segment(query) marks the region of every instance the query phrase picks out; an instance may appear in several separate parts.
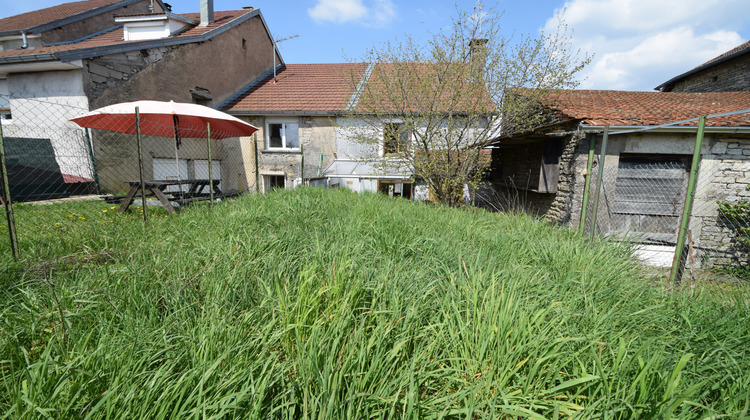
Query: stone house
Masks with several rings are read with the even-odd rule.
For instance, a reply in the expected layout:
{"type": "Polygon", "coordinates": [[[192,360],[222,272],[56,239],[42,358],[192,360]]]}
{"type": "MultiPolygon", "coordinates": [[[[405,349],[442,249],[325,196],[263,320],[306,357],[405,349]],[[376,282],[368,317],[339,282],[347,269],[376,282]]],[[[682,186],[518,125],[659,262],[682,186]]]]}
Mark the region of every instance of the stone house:
{"type": "Polygon", "coordinates": [[[656,87],[655,89],[664,92],[711,92],[734,91],[750,91],[750,40],[702,64],[691,70],[676,76],[656,87]]]}
{"type": "MultiPolygon", "coordinates": [[[[502,204],[519,206],[558,224],[575,227],[580,223],[589,150],[593,140],[595,157],[592,177],[597,178],[604,128],[609,127],[596,229],[606,235],[633,235],[649,247],[654,264],[670,265],[685,199],[687,182],[697,131],[697,121],[682,121],[701,116],[750,109],[750,92],[682,93],[573,90],[550,94],[541,107],[550,116],[548,125],[499,139],[493,150],[491,178],[496,200],[504,200],[502,204]]],[[[707,119],[695,196],[689,227],[692,248],[707,264],[723,264],[739,256],[732,244],[732,231],[719,217],[717,201],[736,202],[750,197],[750,113],[707,119]]],[[[589,209],[586,226],[591,230],[591,213],[589,209]]],[[[595,180],[590,191],[595,190],[595,180]]]]}
{"type": "MultiPolygon", "coordinates": [[[[124,180],[137,178],[134,146],[116,135],[93,134],[92,138],[68,119],[93,109],[115,103],[139,100],[156,100],[198,103],[212,107],[225,101],[249,83],[273,71],[272,51],[278,64],[283,62],[260,10],[248,7],[238,10],[213,12],[213,0],[200,1],[200,13],[175,14],[160,0],[88,0],[63,4],[38,11],[0,19],[0,107],[3,114],[2,125],[5,136],[25,139],[27,145],[36,140],[51,143],[60,171],[70,180],[89,181],[96,176],[101,191],[116,192],[125,189],[124,180]]],[[[179,162],[174,162],[174,148],[162,139],[148,138],[144,145],[146,178],[161,178],[165,171],[186,171],[188,176],[196,176],[201,164],[206,165],[204,147],[190,147],[198,140],[184,139],[179,162]]],[[[216,143],[214,155],[219,166],[224,190],[247,190],[243,159],[251,156],[246,143],[235,139],[216,143]]]]}
{"type": "MultiPolygon", "coordinates": [[[[223,111],[244,119],[261,129],[256,135],[258,158],[257,182],[254,170],[250,170],[249,183],[258,182],[259,191],[264,192],[276,187],[292,188],[301,184],[303,179],[308,183],[348,188],[356,192],[377,191],[408,198],[426,199],[425,186],[410,182],[411,173],[408,168],[384,170],[368,160],[373,154],[383,156],[383,150],[378,151],[354,141],[348,136],[351,119],[345,118],[346,110],[357,105],[358,93],[372,71],[372,65],[357,63],[331,63],[327,64],[287,64],[274,75],[268,75],[252,83],[220,107],[223,111]]],[[[390,145],[388,136],[384,135],[384,146],[390,145]]]]}

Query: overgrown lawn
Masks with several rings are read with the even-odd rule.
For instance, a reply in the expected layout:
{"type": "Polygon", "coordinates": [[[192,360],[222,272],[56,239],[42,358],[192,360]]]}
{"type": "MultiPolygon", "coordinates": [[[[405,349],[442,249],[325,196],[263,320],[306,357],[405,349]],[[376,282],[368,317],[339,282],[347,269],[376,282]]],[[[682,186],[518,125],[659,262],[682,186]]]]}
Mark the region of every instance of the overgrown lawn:
{"type": "Polygon", "coordinates": [[[17,264],[10,260],[5,237],[0,248],[4,278],[0,287],[0,412],[4,418],[540,418],[573,416],[613,418],[701,418],[723,414],[735,419],[750,415],[750,299],[747,285],[715,288],[705,284],[684,292],[643,278],[625,246],[579,239],[574,233],[523,216],[450,209],[368,194],[307,188],[241,197],[210,208],[201,204],[174,216],[154,218],[145,230],[136,212],[120,216],[103,203],[57,207],[80,216],[35,219],[45,228],[30,233],[32,209],[18,213],[23,257],[17,264]]]}

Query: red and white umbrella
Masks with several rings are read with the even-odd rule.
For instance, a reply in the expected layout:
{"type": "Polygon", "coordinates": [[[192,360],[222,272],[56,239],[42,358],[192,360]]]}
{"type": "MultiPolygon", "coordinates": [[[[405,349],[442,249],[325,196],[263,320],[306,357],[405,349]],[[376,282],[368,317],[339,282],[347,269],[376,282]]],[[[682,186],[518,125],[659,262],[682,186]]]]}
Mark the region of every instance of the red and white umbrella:
{"type": "Polygon", "coordinates": [[[207,123],[210,123],[210,138],[219,139],[251,135],[259,129],[235,117],[220,111],[198,104],[181,103],[144,100],[124,103],[120,103],[100,108],[76,117],[69,120],[83,127],[132,134],[136,134],[136,107],[139,111],[141,134],[175,138],[175,144],[176,162],[181,138],[204,138],[208,136],[207,123]]]}
{"type": "Polygon", "coordinates": [[[173,137],[176,133],[179,138],[206,138],[206,123],[210,123],[212,138],[219,139],[231,137],[249,136],[259,129],[254,126],[226,113],[201,105],[196,104],[154,101],[136,101],[116,104],[100,108],[70,119],[81,127],[108,130],[122,133],[135,134],[136,130],[135,107],[139,108],[141,123],[141,133],[146,135],[173,137]]]}

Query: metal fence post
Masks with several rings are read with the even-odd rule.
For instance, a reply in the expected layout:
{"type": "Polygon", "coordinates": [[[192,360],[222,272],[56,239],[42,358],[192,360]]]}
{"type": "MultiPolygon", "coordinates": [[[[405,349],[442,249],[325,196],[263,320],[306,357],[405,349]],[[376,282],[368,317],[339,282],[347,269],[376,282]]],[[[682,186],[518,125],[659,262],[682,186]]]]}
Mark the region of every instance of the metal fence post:
{"type": "Polygon", "coordinates": [[[89,156],[91,163],[97,194],[101,194],[101,190],[97,171],[95,162],[94,157],[93,149],[88,128],[84,128],[85,139],[86,139],[89,156]]]}
{"type": "Polygon", "coordinates": [[[210,204],[212,207],[214,199],[213,179],[212,172],[212,161],[211,146],[210,127],[210,123],[208,122],[206,123],[207,143],[208,167],[209,186],[210,204]]]}
{"type": "Polygon", "coordinates": [[[584,192],[579,229],[579,234],[584,235],[587,212],[587,210],[590,192],[591,176],[595,148],[596,136],[591,134],[590,139],[586,173],[585,175],[586,177],[584,192]]]}
{"type": "Polygon", "coordinates": [[[2,176],[2,183],[4,194],[3,198],[5,202],[6,215],[8,226],[10,244],[13,258],[17,260],[19,256],[19,252],[17,238],[14,213],[13,211],[12,200],[6,163],[6,157],[2,130],[2,126],[0,126],[0,172],[2,176]]]}
{"type": "Polygon", "coordinates": [[[257,132],[253,134],[254,155],[255,175],[255,185],[256,193],[260,193],[259,167],[259,161],[257,141],[257,132]]]}
{"type": "Polygon", "coordinates": [[[592,213],[592,221],[591,236],[593,239],[596,229],[599,201],[604,169],[604,165],[607,147],[609,130],[609,126],[606,124],[601,147],[597,183],[595,191],[592,213]]]}
{"type": "Polygon", "coordinates": [[[681,273],[682,257],[685,240],[687,234],[692,207],[695,191],[695,187],[697,178],[706,119],[703,115],[699,120],[699,122],[692,163],[685,200],[685,203],[676,245],[675,254],[672,265],[670,277],[670,282],[678,282],[681,273]]]}
{"type": "Polygon", "coordinates": [[[301,186],[304,186],[304,177],[305,173],[304,172],[304,145],[302,144],[300,145],[301,151],[301,186]]]}

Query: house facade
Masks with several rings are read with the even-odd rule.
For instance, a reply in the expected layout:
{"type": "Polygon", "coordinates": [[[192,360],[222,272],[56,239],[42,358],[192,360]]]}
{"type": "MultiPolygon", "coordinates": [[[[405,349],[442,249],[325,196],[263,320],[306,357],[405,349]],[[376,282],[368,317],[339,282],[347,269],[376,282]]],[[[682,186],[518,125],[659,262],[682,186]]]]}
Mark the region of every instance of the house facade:
{"type": "MultiPolygon", "coordinates": [[[[247,84],[272,71],[274,64],[272,52],[276,55],[276,63],[283,63],[260,11],[252,8],[214,12],[212,0],[201,2],[201,13],[174,14],[159,0],[89,1],[68,3],[31,13],[0,19],[0,35],[4,41],[0,57],[0,96],[3,115],[2,126],[5,137],[50,142],[62,174],[69,179],[89,181],[96,178],[100,191],[117,193],[125,188],[124,181],[137,178],[136,154],[131,139],[100,133],[87,133],[68,120],[87,111],[115,103],[139,100],[156,100],[197,103],[213,107],[225,101],[247,84]],[[33,19],[39,16],[49,17],[44,23],[33,19]]],[[[158,178],[166,172],[187,171],[189,176],[197,176],[197,168],[205,164],[205,147],[196,139],[184,139],[179,160],[175,161],[175,150],[159,138],[146,138],[144,146],[146,178],[158,178]]],[[[216,143],[214,153],[225,190],[247,190],[243,159],[251,157],[246,141],[235,139],[216,143]]]]}
{"type": "MultiPolygon", "coordinates": [[[[353,140],[349,133],[359,124],[347,116],[347,110],[356,105],[358,93],[372,71],[371,65],[356,63],[330,63],[326,64],[287,64],[277,72],[276,77],[269,75],[256,81],[221,106],[222,110],[243,119],[260,128],[255,139],[258,167],[257,174],[250,175],[250,183],[257,184],[259,191],[264,192],[274,188],[293,188],[303,183],[322,184],[332,187],[345,187],[357,192],[381,192],[412,199],[426,198],[425,186],[411,183],[411,171],[403,165],[388,169],[377,164],[372,158],[384,156],[386,150],[364,145],[353,140]]],[[[386,134],[382,133],[385,148],[394,145],[386,134]]]]}
{"type": "MultiPolygon", "coordinates": [[[[586,227],[608,236],[633,236],[651,250],[652,264],[670,265],[683,208],[697,131],[697,120],[671,125],[666,124],[707,115],[750,109],[750,92],[684,93],[599,91],[579,90],[552,94],[543,106],[552,118],[547,126],[499,139],[493,152],[492,184],[495,196],[508,201],[504,205],[516,205],[561,225],[578,227],[582,218],[589,152],[593,143],[593,164],[586,227]],[[602,168],[601,188],[597,188],[604,128],[609,126],[608,141],[602,168]],[[593,201],[599,190],[597,220],[592,220],[593,201]]],[[[747,252],[734,241],[732,228],[719,212],[719,202],[735,203],[750,198],[750,113],[708,119],[700,155],[700,163],[694,202],[689,221],[689,243],[697,264],[720,265],[747,258],[747,252]]]]}

